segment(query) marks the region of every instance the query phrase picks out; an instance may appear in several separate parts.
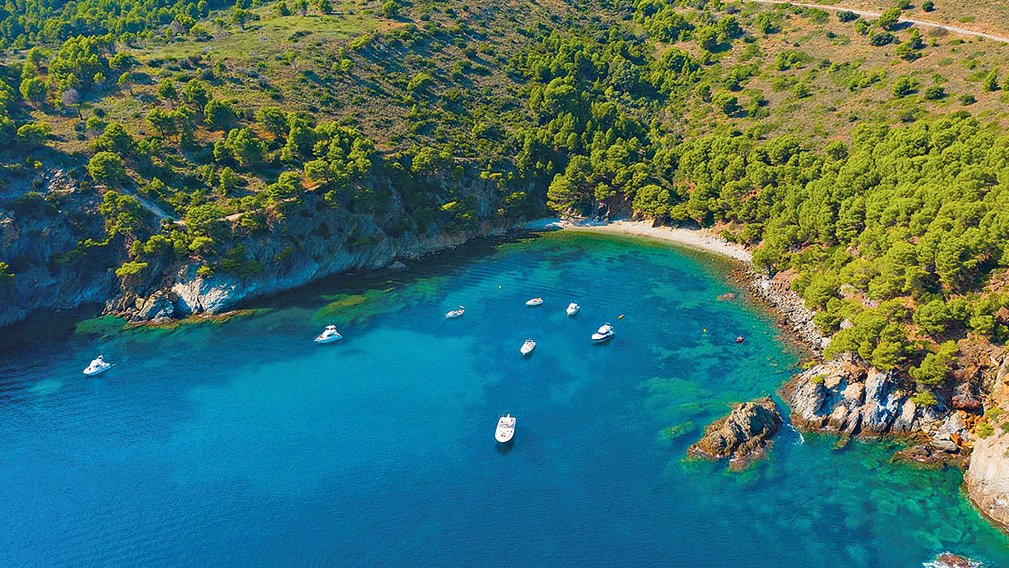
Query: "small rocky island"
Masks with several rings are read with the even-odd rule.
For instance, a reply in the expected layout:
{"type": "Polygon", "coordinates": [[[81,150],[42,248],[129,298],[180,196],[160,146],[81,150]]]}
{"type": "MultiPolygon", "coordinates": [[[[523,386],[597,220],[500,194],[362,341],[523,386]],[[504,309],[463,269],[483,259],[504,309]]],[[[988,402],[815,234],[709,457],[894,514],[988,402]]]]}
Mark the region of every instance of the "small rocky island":
{"type": "Polygon", "coordinates": [[[707,427],[702,438],[688,449],[688,456],[714,460],[729,459],[729,469],[736,470],[744,468],[754,460],[762,457],[771,443],[771,439],[781,427],[783,420],[773,400],[768,397],[736,405],[727,416],[712,423],[707,427]]]}

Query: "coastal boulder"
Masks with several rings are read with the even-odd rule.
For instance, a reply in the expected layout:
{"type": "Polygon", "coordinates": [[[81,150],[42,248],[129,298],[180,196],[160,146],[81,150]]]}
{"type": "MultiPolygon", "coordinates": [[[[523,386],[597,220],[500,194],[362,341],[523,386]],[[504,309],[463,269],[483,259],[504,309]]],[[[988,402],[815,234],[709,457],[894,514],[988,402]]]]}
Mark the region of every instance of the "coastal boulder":
{"type": "Polygon", "coordinates": [[[754,459],[761,457],[782,425],[783,420],[774,403],[769,397],[739,404],[724,418],[715,421],[707,427],[703,437],[688,449],[688,455],[708,459],[730,459],[730,469],[739,469],[754,459]]]}

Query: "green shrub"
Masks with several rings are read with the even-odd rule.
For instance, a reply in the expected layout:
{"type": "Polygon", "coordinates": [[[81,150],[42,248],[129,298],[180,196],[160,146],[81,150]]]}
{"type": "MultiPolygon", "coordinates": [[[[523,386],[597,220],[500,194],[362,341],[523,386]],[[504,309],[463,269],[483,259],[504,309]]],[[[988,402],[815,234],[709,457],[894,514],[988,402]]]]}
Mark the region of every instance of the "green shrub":
{"type": "Polygon", "coordinates": [[[915,393],[909,400],[913,403],[919,406],[925,406],[929,407],[938,404],[938,400],[930,390],[922,390],[915,393]]]}
{"type": "Polygon", "coordinates": [[[993,426],[986,420],[983,419],[977,423],[976,427],[975,432],[979,438],[984,439],[988,438],[995,432],[993,426]]]}
{"type": "Polygon", "coordinates": [[[123,264],[115,270],[115,275],[120,278],[127,278],[125,277],[136,275],[140,273],[148,267],[148,263],[144,262],[139,262],[131,261],[123,263],[123,264]]]}

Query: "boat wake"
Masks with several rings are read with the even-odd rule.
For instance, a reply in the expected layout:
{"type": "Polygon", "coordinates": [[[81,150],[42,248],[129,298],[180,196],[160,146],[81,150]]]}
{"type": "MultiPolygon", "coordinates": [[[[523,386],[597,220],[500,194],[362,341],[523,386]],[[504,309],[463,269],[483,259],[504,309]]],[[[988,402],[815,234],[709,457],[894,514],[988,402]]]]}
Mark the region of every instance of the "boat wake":
{"type": "Polygon", "coordinates": [[[786,424],[790,430],[796,434],[797,438],[794,445],[799,445],[804,444],[805,440],[803,434],[794,428],[794,426],[790,423],[786,424]]]}

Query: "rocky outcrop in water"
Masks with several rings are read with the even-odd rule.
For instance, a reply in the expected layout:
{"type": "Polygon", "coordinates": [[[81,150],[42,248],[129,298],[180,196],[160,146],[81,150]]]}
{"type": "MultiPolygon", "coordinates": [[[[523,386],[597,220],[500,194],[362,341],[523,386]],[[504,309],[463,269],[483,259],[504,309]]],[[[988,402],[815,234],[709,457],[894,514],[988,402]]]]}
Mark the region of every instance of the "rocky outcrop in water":
{"type": "Polygon", "coordinates": [[[829,432],[849,436],[859,435],[910,434],[920,431],[925,423],[935,423],[947,415],[942,408],[918,406],[911,399],[915,391],[907,387],[895,371],[884,372],[873,368],[857,357],[846,355],[818,365],[794,377],[785,388],[786,397],[792,410],[791,419],[794,425],[800,429],[829,432]]]}
{"type": "Polygon", "coordinates": [[[939,554],[931,563],[924,564],[926,568],[979,568],[983,565],[979,562],[962,556],[947,552],[939,554]]]}
{"type": "Polygon", "coordinates": [[[771,439],[781,427],[783,419],[772,399],[764,398],[739,404],[724,418],[715,421],[707,427],[702,438],[688,449],[688,455],[708,459],[730,459],[730,469],[740,469],[752,461],[762,456],[771,443],[771,439]]]}

